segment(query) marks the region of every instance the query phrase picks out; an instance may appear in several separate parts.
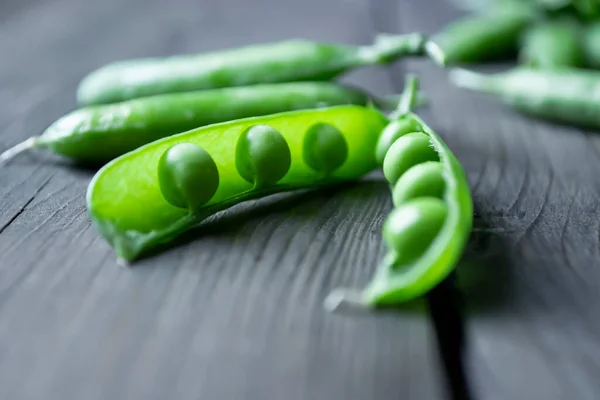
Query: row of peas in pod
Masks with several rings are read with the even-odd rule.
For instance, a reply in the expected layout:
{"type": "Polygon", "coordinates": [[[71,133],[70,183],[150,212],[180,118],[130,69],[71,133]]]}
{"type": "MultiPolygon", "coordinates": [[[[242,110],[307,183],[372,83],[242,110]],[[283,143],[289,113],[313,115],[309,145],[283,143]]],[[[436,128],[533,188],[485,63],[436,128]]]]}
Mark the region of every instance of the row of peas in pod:
{"type": "MultiPolygon", "coordinates": [[[[161,191],[165,199],[172,205],[187,209],[194,214],[215,195],[219,186],[219,169],[210,154],[202,147],[194,143],[182,142],[174,145],[164,152],[159,161],[158,168],[158,179],[161,191]]],[[[274,187],[291,170],[292,158],[289,146],[282,134],[271,126],[264,124],[255,124],[243,130],[237,139],[235,147],[235,165],[238,175],[253,186],[244,195],[253,196],[255,191],[273,190],[278,191],[282,189],[274,187]]],[[[318,174],[320,179],[326,179],[345,162],[348,155],[348,147],[342,133],[333,125],[326,123],[317,123],[307,128],[302,137],[302,162],[318,174]]]]}
{"type": "Polygon", "coordinates": [[[406,57],[426,57],[445,67],[463,49],[450,43],[463,40],[463,35],[449,32],[435,39],[423,34],[378,35],[372,44],[362,46],[294,40],[260,44],[199,54],[121,61],[97,69],[83,79],[76,94],[80,107],[51,124],[43,134],[26,140],[1,154],[0,161],[7,161],[26,149],[46,148],[77,163],[93,164],[100,167],[87,188],[87,208],[94,225],[114,250],[118,260],[129,264],[175,239],[215,213],[242,202],[280,192],[317,187],[358,179],[381,166],[392,187],[394,209],[382,231],[390,252],[378,268],[371,285],[360,292],[360,304],[372,306],[402,302],[426,293],[454,269],[471,230],[471,199],[462,168],[447,146],[412,110],[423,102],[416,76],[410,76],[404,93],[380,98],[364,90],[339,83],[336,78],[353,69],[378,64],[388,64],[406,57]]]}

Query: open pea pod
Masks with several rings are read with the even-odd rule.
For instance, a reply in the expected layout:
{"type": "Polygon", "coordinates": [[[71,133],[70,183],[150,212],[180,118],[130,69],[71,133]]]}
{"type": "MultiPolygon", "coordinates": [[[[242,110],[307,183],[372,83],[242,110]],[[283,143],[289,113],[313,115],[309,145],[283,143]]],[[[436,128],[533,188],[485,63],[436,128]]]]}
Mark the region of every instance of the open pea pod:
{"type": "MultiPolygon", "coordinates": [[[[382,133],[376,147],[376,158],[383,167],[384,175],[392,187],[394,208],[384,223],[383,235],[388,251],[367,287],[359,291],[352,289],[335,289],[324,302],[327,308],[334,309],[344,302],[366,306],[381,306],[402,303],[424,295],[443,280],[453,271],[462,255],[472,229],[473,208],[469,185],[460,163],[439,135],[432,130],[423,120],[410,111],[411,105],[402,107],[382,133]]],[[[417,93],[418,79],[410,74],[407,78],[407,93],[417,93]]]]}
{"type": "Polygon", "coordinates": [[[380,133],[389,121],[375,107],[348,105],[281,113],[236,120],[207,126],[155,141],[115,159],[98,171],[89,186],[87,194],[88,209],[94,224],[115,250],[117,257],[126,261],[134,260],[158,244],[171,241],[180,234],[197,225],[210,215],[244,201],[275,193],[356,179],[377,168],[375,149],[380,133]]]}

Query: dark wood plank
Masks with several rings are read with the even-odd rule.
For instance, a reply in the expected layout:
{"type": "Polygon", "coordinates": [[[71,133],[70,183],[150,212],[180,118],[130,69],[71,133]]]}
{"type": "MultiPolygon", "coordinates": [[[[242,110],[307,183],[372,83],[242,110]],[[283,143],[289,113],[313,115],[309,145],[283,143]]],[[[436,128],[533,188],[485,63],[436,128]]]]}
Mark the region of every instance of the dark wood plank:
{"type": "MultiPolygon", "coordinates": [[[[490,97],[460,91],[447,84],[445,73],[424,62],[410,62],[409,70],[419,73],[432,102],[426,116],[455,152],[466,169],[473,192],[477,212],[476,227],[472,246],[458,270],[458,284],[461,294],[466,324],[466,364],[471,386],[477,399],[596,399],[600,390],[600,325],[596,317],[599,309],[600,256],[598,252],[598,224],[600,204],[600,160],[598,156],[600,141],[598,134],[549,124],[519,115],[490,97]]],[[[402,4],[395,17],[383,11],[379,15],[375,26],[401,25],[407,31],[420,29],[433,32],[460,14],[444,1],[429,0],[402,4]],[[425,12],[426,4],[435,12],[425,12]]],[[[394,71],[395,80],[401,80],[401,71],[394,71]]]]}
{"type": "MultiPolygon", "coordinates": [[[[93,172],[76,170],[43,152],[21,157],[0,169],[0,398],[5,399],[283,399],[441,399],[446,398],[431,324],[424,310],[364,317],[327,314],[322,307],[323,298],[334,286],[365,284],[382,256],[381,225],[391,205],[388,189],[377,175],[357,185],[316,193],[309,192],[271,198],[232,210],[179,246],[128,269],[117,267],[111,250],[90,225],[85,206],[85,189],[93,172]]],[[[350,43],[369,43],[374,33],[365,1],[242,1],[132,0],[79,1],[60,0],[25,5],[0,24],[0,127],[3,149],[43,130],[49,123],[74,107],[74,91],[79,78],[92,69],[115,59],[200,51],[297,36],[350,43]]],[[[345,78],[381,94],[395,90],[379,68],[361,70],[345,78]]]]}

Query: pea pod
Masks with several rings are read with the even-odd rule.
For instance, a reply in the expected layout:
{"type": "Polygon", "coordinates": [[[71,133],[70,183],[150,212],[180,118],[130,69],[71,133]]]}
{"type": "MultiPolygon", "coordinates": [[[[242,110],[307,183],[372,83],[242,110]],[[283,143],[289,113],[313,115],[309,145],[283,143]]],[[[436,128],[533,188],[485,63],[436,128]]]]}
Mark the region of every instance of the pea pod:
{"type": "Polygon", "coordinates": [[[573,68],[565,68],[558,70],[545,70],[526,67],[518,67],[507,71],[493,74],[484,74],[462,69],[456,69],[450,72],[449,77],[451,82],[456,86],[474,91],[487,93],[496,96],[515,109],[526,114],[548,120],[575,126],[591,128],[600,128],[600,121],[598,117],[600,110],[600,72],[573,68]]]}
{"type": "Polygon", "coordinates": [[[451,22],[429,39],[425,47],[426,52],[433,61],[442,66],[460,64],[467,64],[510,59],[517,53],[521,36],[526,28],[535,19],[535,13],[527,7],[517,7],[510,5],[495,12],[473,13],[451,22]]]}
{"type": "MultiPolygon", "coordinates": [[[[473,208],[469,186],[464,172],[458,160],[438,135],[408,108],[395,117],[400,120],[411,120],[419,127],[418,131],[402,134],[390,145],[385,137],[380,146],[389,148],[383,162],[384,173],[393,190],[395,207],[386,220],[383,227],[383,235],[388,251],[369,284],[359,292],[353,289],[336,289],[326,298],[325,305],[331,311],[344,302],[367,307],[388,306],[411,300],[426,293],[448,276],[452,272],[462,255],[472,230],[473,208]],[[423,141],[429,146],[422,146],[423,141]]],[[[418,82],[416,76],[408,75],[406,93],[416,93],[418,82]]]]}
{"type": "Polygon", "coordinates": [[[581,67],[583,63],[582,33],[578,21],[562,19],[541,22],[534,25],[525,32],[523,43],[519,57],[522,64],[528,65],[533,67],[546,68],[581,67]]]}
{"type": "Polygon", "coordinates": [[[103,236],[113,247],[118,258],[131,262],[159,244],[167,242],[200,223],[210,215],[244,201],[280,192],[329,184],[358,178],[376,168],[375,147],[380,133],[389,120],[376,108],[353,105],[346,105],[317,109],[293,111],[265,116],[241,119],[203,127],[158,140],[115,159],[100,169],[93,178],[87,190],[87,206],[93,222],[103,236]],[[267,166],[274,162],[273,170],[267,166]]]}
{"type": "Polygon", "coordinates": [[[121,61],[109,64],[90,73],[81,81],[77,91],[78,102],[85,105],[117,102],[134,98],[159,94],[251,85],[263,83],[275,83],[295,81],[319,81],[330,80],[357,67],[387,63],[405,56],[417,56],[423,54],[424,37],[420,34],[394,35],[381,34],[370,46],[360,46],[318,42],[298,39],[252,45],[198,54],[179,55],[163,58],[150,58],[121,61]]]}
{"type": "Polygon", "coordinates": [[[589,24],[586,26],[583,35],[582,45],[585,56],[586,67],[587,66],[594,69],[600,69],[600,21],[589,24]]]}
{"type": "Polygon", "coordinates": [[[146,144],[161,138],[203,126],[243,118],[296,110],[347,104],[365,105],[372,102],[383,108],[387,107],[388,99],[380,99],[354,87],[328,82],[299,82],[294,83],[268,84],[153,96],[125,101],[120,103],[85,107],[71,112],[50,125],[41,136],[31,138],[0,155],[0,162],[8,160],[23,151],[34,148],[45,148],[57,154],[80,163],[102,164],[146,144]]]}

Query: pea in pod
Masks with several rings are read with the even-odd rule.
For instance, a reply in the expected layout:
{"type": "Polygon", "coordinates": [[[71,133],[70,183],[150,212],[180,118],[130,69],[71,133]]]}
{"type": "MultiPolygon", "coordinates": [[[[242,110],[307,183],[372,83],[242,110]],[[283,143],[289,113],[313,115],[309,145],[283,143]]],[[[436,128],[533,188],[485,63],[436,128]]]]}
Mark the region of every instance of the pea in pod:
{"type": "Polygon", "coordinates": [[[487,93],[496,96],[514,109],[526,114],[550,121],[588,128],[600,128],[600,119],[598,115],[600,111],[600,98],[597,94],[600,89],[600,72],[596,71],[573,68],[549,69],[540,69],[522,66],[501,73],[487,74],[479,73],[463,69],[454,69],[449,73],[450,81],[456,86],[474,91],[487,93]]]}
{"type": "Polygon", "coordinates": [[[578,22],[571,19],[561,19],[559,20],[545,21],[533,25],[525,33],[519,58],[522,64],[534,67],[543,68],[582,67],[584,62],[584,54],[582,46],[582,32],[578,22]]]}
{"type": "Polygon", "coordinates": [[[420,34],[393,35],[383,34],[377,37],[372,45],[366,46],[346,45],[298,39],[252,45],[197,54],[180,55],[163,58],[150,58],[121,61],[109,64],[90,73],[81,81],[77,92],[78,102],[83,105],[100,104],[118,102],[134,98],[160,94],[252,85],[264,83],[276,83],[296,81],[321,81],[330,80],[357,67],[386,63],[408,56],[419,56],[423,54],[425,38],[420,34]]]}
{"type": "Polygon", "coordinates": [[[243,118],[273,114],[288,111],[349,104],[362,105],[373,103],[384,109],[393,101],[376,97],[358,88],[331,82],[297,82],[295,83],[263,84],[250,86],[151,96],[112,104],[85,107],[71,112],[50,125],[41,136],[31,138],[0,155],[0,163],[8,160],[21,152],[34,148],[45,148],[56,154],[80,163],[93,164],[103,164],[117,157],[158,139],[207,125],[243,118]]]}
{"type": "MultiPolygon", "coordinates": [[[[410,125],[416,125],[420,128],[411,133],[402,129],[409,124],[390,124],[400,129],[398,137],[392,144],[382,135],[377,146],[378,150],[387,149],[383,162],[384,175],[392,187],[395,208],[388,216],[383,227],[383,235],[388,251],[369,284],[363,290],[345,289],[336,289],[325,300],[325,307],[333,311],[343,302],[366,307],[391,306],[422,296],[448,276],[454,269],[462,255],[472,230],[473,206],[469,186],[464,172],[459,162],[445,143],[426,123],[407,108],[396,114],[397,120],[410,120],[410,125]]],[[[415,76],[407,75],[406,94],[416,93],[418,81],[415,76]]]]}
{"type": "Polygon", "coordinates": [[[210,215],[244,201],[262,197],[275,193],[357,179],[376,168],[375,149],[379,134],[389,121],[377,108],[352,105],[344,105],[318,109],[302,110],[241,119],[203,127],[158,140],[115,159],[100,169],[93,178],[87,190],[87,206],[94,225],[113,247],[118,258],[127,262],[139,258],[158,244],[168,242],[200,223],[210,215]]]}

